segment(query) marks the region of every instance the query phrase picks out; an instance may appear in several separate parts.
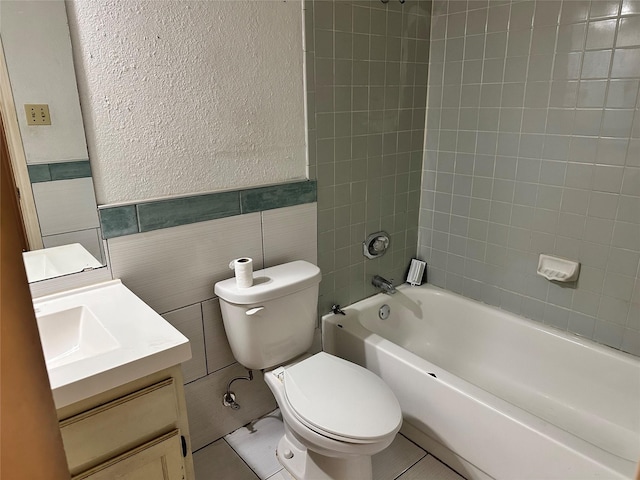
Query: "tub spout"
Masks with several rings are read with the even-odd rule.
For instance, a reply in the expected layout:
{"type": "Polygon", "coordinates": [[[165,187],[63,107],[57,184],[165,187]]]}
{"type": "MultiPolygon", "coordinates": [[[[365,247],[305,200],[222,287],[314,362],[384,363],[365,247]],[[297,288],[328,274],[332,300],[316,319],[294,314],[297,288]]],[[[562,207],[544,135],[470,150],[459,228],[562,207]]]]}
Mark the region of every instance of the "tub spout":
{"type": "Polygon", "coordinates": [[[372,284],[376,287],[381,289],[384,293],[392,294],[396,293],[396,290],[392,283],[379,275],[375,275],[372,280],[372,284]]]}

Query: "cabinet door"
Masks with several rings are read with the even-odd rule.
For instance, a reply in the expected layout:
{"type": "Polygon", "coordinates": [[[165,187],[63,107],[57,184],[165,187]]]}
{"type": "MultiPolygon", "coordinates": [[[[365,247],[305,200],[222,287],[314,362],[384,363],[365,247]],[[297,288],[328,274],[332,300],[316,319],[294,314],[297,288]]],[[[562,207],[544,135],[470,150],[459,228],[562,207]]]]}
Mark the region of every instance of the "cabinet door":
{"type": "Polygon", "coordinates": [[[167,434],[95,467],[72,478],[72,480],[160,480],[183,480],[185,476],[185,471],[182,452],[182,444],[179,430],[175,430],[167,434]]]}
{"type": "Polygon", "coordinates": [[[179,414],[174,380],[170,378],[79,414],[60,422],[61,433],[70,471],[73,475],[93,467],[176,428],[179,414]]]}

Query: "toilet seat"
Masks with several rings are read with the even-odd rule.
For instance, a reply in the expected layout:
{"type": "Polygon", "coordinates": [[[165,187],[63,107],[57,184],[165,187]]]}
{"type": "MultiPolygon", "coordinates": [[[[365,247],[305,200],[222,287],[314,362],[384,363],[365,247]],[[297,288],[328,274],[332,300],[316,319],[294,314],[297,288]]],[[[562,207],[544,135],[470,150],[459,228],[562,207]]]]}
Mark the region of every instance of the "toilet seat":
{"type": "Polygon", "coordinates": [[[324,352],[321,352],[284,369],[282,380],[286,399],[297,419],[306,426],[320,434],[337,440],[352,443],[375,443],[398,431],[402,421],[401,409],[397,400],[389,388],[378,376],[362,367],[324,352]]]}

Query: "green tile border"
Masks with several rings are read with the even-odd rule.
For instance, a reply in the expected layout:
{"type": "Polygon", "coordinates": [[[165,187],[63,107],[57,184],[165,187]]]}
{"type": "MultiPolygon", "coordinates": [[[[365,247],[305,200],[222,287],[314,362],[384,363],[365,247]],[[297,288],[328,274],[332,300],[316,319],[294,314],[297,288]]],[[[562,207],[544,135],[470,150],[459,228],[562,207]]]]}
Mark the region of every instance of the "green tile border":
{"type": "Polygon", "coordinates": [[[140,232],[149,231],[226,217],[240,214],[239,192],[235,191],[188,197],[138,204],[137,208],[140,232]]]}
{"type": "Polygon", "coordinates": [[[28,174],[31,183],[39,183],[51,181],[51,175],[49,167],[49,164],[33,164],[31,165],[27,165],[28,174]]]}
{"type": "Polygon", "coordinates": [[[44,182],[82,178],[87,178],[91,177],[91,169],[89,160],[80,160],[76,161],[61,162],[42,164],[35,164],[27,165],[30,181],[32,183],[40,183],[44,182]]]}
{"type": "Polygon", "coordinates": [[[99,214],[103,238],[107,239],[137,233],[139,232],[137,214],[135,205],[122,206],[104,209],[99,209],[99,214]]]}
{"type": "Polygon", "coordinates": [[[240,196],[242,213],[248,213],[314,202],[316,201],[316,182],[312,181],[301,182],[264,187],[257,188],[240,192],[240,196]]]}
{"type": "Polygon", "coordinates": [[[89,161],[66,162],[60,163],[54,163],[49,165],[52,181],[61,180],[91,177],[91,169],[89,161]]]}
{"type": "Polygon", "coordinates": [[[313,180],[300,181],[269,186],[244,189],[178,198],[166,199],[122,206],[104,207],[99,209],[103,238],[107,239],[226,217],[315,202],[317,198],[317,182],[313,180]]]}

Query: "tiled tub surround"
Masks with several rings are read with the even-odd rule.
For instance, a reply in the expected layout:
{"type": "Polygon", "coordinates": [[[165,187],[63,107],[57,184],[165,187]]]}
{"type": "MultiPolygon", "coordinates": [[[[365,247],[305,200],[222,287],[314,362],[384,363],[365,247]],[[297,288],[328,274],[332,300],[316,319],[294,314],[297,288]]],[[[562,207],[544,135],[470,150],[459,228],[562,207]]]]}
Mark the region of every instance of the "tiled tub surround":
{"type": "Polygon", "coordinates": [[[235,361],[228,346],[217,299],[213,293],[214,283],[234,275],[228,266],[230,260],[242,256],[251,256],[257,269],[299,259],[317,263],[316,202],[299,205],[245,214],[112,238],[106,241],[113,278],[120,278],[124,284],[189,338],[193,354],[193,359],[184,364],[185,387],[193,449],[198,450],[226,434],[275,408],[275,402],[261,375],[256,375],[254,381],[234,383],[234,390],[242,407],[239,411],[224,407],[221,400],[228,381],[233,377],[246,375],[246,370],[235,361]]]}
{"type": "Polygon", "coordinates": [[[432,21],[426,148],[423,174],[419,253],[429,264],[431,283],[639,356],[640,352],[640,282],[638,278],[640,239],[640,1],[548,1],[463,1],[435,2],[432,21]],[[552,283],[535,274],[538,253],[548,253],[580,261],[582,267],[578,283],[568,286],[552,283]]]}
{"type": "Polygon", "coordinates": [[[369,281],[374,273],[401,282],[410,258],[415,256],[416,246],[425,115],[431,1],[408,0],[402,5],[396,0],[384,4],[379,1],[344,1],[304,0],[305,50],[310,175],[318,180],[318,256],[323,278],[320,288],[319,310],[327,313],[332,303],[349,304],[375,292],[369,281]],[[378,260],[366,260],[362,253],[362,243],[368,234],[385,229],[391,236],[390,251],[378,260]]]}

